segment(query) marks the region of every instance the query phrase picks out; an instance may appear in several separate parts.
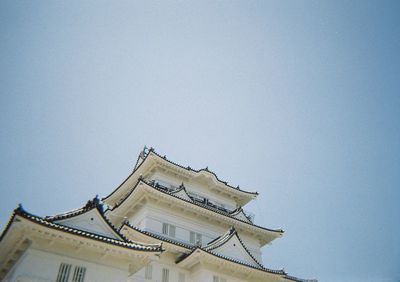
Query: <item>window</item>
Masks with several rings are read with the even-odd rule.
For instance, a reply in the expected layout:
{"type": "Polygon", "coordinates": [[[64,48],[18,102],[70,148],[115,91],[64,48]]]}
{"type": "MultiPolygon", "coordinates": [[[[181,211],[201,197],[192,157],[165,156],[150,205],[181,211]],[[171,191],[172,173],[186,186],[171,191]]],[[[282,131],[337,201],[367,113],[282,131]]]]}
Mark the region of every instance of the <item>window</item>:
{"type": "Polygon", "coordinates": [[[162,226],[162,234],[168,235],[168,229],[169,225],[165,223],[163,223],[162,226]]]}
{"type": "Polygon", "coordinates": [[[191,244],[195,244],[201,246],[202,244],[202,235],[198,233],[190,231],[190,240],[189,240],[191,244]]]}
{"type": "Polygon", "coordinates": [[[83,282],[85,278],[86,270],[86,268],[84,267],[79,266],[75,266],[72,277],[72,280],[69,280],[72,266],[73,265],[69,264],[61,263],[58,273],[57,277],[56,282],[69,282],[67,281],[76,282],[83,282]]]}
{"type": "Polygon", "coordinates": [[[162,226],[162,234],[167,235],[171,237],[175,237],[176,233],[176,227],[173,225],[165,223],[163,223],[162,226]]]}
{"type": "Polygon", "coordinates": [[[178,282],[185,282],[185,273],[179,273],[179,275],[178,282]]]}
{"type": "Polygon", "coordinates": [[[61,263],[61,264],[59,268],[58,275],[56,281],[57,282],[68,282],[69,277],[71,269],[71,264],[69,264],[61,263]]]}
{"type": "Polygon", "coordinates": [[[151,280],[152,278],[152,264],[151,266],[150,264],[146,266],[145,269],[145,279],[147,280],[151,280]]]}
{"type": "Polygon", "coordinates": [[[83,267],[76,266],[74,270],[73,279],[72,277],[72,282],[83,282],[85,277],[86,269],[87,268],[83,267]]]}
{"type": "Polygon", "coordinates": [[[162,282],[169,282],[169,269],[165,268],[163,268],[162,271],[162,282]]]}

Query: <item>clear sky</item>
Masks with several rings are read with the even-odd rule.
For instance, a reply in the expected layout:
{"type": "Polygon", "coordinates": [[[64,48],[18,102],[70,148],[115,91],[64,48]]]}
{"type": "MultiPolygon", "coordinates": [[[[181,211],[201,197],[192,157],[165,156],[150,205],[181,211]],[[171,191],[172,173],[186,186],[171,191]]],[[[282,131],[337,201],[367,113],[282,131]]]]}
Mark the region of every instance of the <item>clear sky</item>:
{"type": "Polygon", "coordinates": [[[21,202],[30,213],[47,215],[79,207],[95,195],[106,196],[131,172],[139,152],[147,144],[174,161],[195,168],[208,167],[230,183],[260,193],[257,201],[245,208],[256,214],[256,223],[268,227],[285,229],[285,236],[263,249],[265,265],[271,268],[282,268],[294,275],[328,282],[361,281],[400,282],[400,94],[400,1],[309,1],[139,1],[0,1],[0,226],[4,227],[13,209],[21,202]]]}

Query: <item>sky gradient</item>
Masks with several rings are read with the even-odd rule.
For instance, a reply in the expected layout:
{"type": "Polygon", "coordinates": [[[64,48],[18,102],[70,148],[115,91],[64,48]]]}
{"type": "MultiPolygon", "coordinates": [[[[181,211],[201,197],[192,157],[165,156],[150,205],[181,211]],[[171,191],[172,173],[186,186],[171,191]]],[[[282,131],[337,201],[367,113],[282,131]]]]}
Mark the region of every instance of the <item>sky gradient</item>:
{"type": "Polygon", "coordinates": [[[271,228],[284,228],[285,236],[262,249],[265,266],[272,268],[283,268],[292,275],[329,282],[362,281],[400,282],[400,94],[400,5],[398,1],[230,1],[166,2],[136,1],[0,1],[0,227],[4,227],[17,204],[21,203],[30,212],[44,216],[79,207],[98,193],[102,198],[114,190],[131,171],[141,149],[146,145],[176,162],[196,168],[208,167],[222,179],[247,190],[260,192],[257,200],[245,207],[256,215],[256,223],[271,228]]]}

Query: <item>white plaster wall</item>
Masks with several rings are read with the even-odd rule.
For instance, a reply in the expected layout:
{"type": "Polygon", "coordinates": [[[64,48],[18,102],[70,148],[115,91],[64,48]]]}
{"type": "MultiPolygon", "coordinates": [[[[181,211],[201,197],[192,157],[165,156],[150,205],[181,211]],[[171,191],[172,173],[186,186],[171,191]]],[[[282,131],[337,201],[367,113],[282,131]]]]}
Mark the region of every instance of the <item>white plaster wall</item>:
{"type": "MultiPolygon", "coordinates": [[[[164,209],[149,203],[136,214],[129,219],[129,221],[135,224],[139,223],[141,229],[155,233],[162,234],[162,224],[163,222],[177,226],[176,227],[176,235],[175,239],[189,244],[190,235],[190,231],[202,234],[202,241],[203,245],[220,236],[226,233],[228,230],[218,225],[212,224],[204,220],[199,219],[186,214],[164,209]]],[[[259,242],[257,239],[245,234],[239,234],[239,235],[243,242],[254,257],[262,264],[262,260],[261,247],[259,242]]]]}
{"type": "Polygon", "coordinates": [[[259,240],[250,236],[246,235],[248,234],[239,233],[239,236],[247,248],[250,252],[258,261],[258,262],[262,263],[262,255],[261,246],[259,240]]]}
{"type": "Polygon", "coordinates": [[[109,237],[116,239],[119,239],[110,227],[98,213],[94,208],[93,210],[75,217],[63,220],[55,221],[57,223],[78,229],[109,237]]]}
{"type": "MultiPolygon", "coordinates": [[[[201,221],[198,219],[185,214],[161,208],[148,203],[140,212],[140,216],[146,216],[140,220],[144,230],[161,234],[162,232],[162,223],[164,222],[176,226],[176,239],[189,243],[189,237],[190,231],[202,234],[204,244],[225,233],[227,230],[217,225],[205,221],[201,221]]],[[[138,222],[136,214],[129,219],[130,222],[138,222]]]]}
{"type": "Polygon", "coordinates": [[[201,266],[198,266],[191,269],[191,271],[186,270],[179,267],[175,264],[175,258],[171,256],[164,256],[161,260],[152,262],[152,279],[148,280],[145,279],[145,268],[144,268],[132,276],[129,280],[131,282],[162,282],[162,269],[165,268],[169,269],[170,276],[169,277],[169,282],[178,282],[179,273],[185,273],[185,282],[213,282],[213,276],[216,275],[220,277],[225,278],[227,282],[251,282],[246,280],[242,280],[228,275],[212,271],[201,266]]]}
{"type": "Polygon", "coordinates": [[[70,278],[71,280],[74,266],[79,266],[86,267],[85,282],[103,281],[105,282],[110,281],[127,281],[128,273],[129,272],[118,269],[81,260],[74,258],[62,256],[33,249],[28,249],[4,281],[10,282],[35,281],[55,281],[57,277],[59,269],[61,263],[72,264],[70,278]]]}
{"type": "Polygon", "coordinates": [[[223,274],[206,269],[202,268],[198,268],[200,269],[194,269],[192,273],[191,272],[191,278],[190,282],[213,282],[213,276],[215,275],[221,278],[225,278],[227,282],[249,282],[246,280],[241,280],[231,276],[224,274],[223,274]]]}
{"type": "Polygon", "coordinates": [[[235,235],[230,240],[218,248],[217,248],[211,251],[218,254],[219,254],[223,256],[241,261],[254,266],[258,266],[251,257],[242,246],[240,242],[235,235]]]}
{"type": "Polygon", "coordinates": [[[169,269],[169,282],[178,282],[179,277],[179,273],[184,273],[185,277],[185,282],[191,282],[190,276],[190,272],[184,269],[178,267],[175,263],[175,258],[169,255],[163,256],[160,260],[151,263],[152,267],[152,280],[145,280],[145,267],[133,275],[129,280],[133,282],[162,282],[162,272],[163,268],[169,269]]]}

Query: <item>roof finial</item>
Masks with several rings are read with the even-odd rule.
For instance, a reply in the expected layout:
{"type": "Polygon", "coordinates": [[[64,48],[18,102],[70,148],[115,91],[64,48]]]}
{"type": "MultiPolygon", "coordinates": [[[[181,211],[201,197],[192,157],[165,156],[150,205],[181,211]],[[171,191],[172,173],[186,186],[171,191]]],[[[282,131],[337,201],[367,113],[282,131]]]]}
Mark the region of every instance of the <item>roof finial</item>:
{"type": "Polygon", "coordinates": [[[140,154],[140,157],[144,159],[148,152],[148,149],[146,145],[145,145],[143,149],[140,154]]]}

